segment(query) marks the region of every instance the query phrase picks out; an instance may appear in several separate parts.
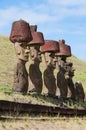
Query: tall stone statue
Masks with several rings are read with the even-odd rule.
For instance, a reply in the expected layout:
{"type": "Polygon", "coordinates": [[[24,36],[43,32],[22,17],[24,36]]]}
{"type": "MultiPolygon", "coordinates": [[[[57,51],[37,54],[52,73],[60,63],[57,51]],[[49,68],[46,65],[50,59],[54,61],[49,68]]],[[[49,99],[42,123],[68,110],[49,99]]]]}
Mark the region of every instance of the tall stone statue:
{"type": "Polygon", "coordinates": [[[75,69],[73,67],[73,63],[69,62],[68,62],[66,64],[66,72],[68,73],[68,77],[66,78],[68,87],[71,93],[70,98],[73,100],[75,100],[75,88],[73,80],[74,74],[75,69]]]}
{"type": "Polygon", "coordinates": [[[40,49],[40,46],[44,44],[44,40],[43,33],[39,32],[32,31],[31,33],[32,35],[33,40],[32,41],[28,43],[30,47],[30,55],[31,63],[29,67],[29,91],[30,93],[34,93],[41,94],[43,85],[42,76],[42,72],[40,70],[40,63],[42,60],[40,49]]]}
{"type": "Polygon", "coordinates": [[[17,93],[26,94],[28,89],[28,75],[25,65],[28,60],[29,54],[29,46],[26,44],[32,40],[32,38],[30,30],[29,23],[27,23],[27,22],[23,20],[18,20],[20,21],[16,21],[13,23],[11,32],[10,37],[11,42],[15,43],[14,44],[14,46],[17,58],[17,62],[15,67],[14,70],[14,82],[13,87],[12,89],[14,93],[17,93]]]}
{"type": "Polygon", "coordinates": [[[65,99],[66,97],[67,99],[68,91],[68,87],[70,89],[71,93],[71,98],[73,98],[74,100],[75,96],[75,92],[74,85],[72,79],[72,78],[74,75],[74,70],[72,66],[72,63],[68,63],[66,60],[67,57],[71,56],[71,50],[70,46],[65,44],[65,40],[64,39],[60,39],[62,40],[59,40],[59,52],[56,53],[57,58],[58,62],[58,68],[59,70],[57,74],[57,86],[59,87],[60,91],[60,96],[65,99]]]}
{"type": "Polygon", "coordinates": [[[18,93],[26,94],[28,89],[28,75],[25,65],[28,60],[29,54],[29,47],[23,44],[22,45],[16,42],[14,45],[17,57],[17,63],[14,69],[14,81],[13,88],[13,92],[20,92],[18,93]]]}
{"type": "Polygon", "coordinates": [[[58,50],[58,42],[57,41],[49,40],[45,40],[45,43],[42,47],[41,45],[41,50],[44,55],[44,58],[47,66],[45,70],[44,71],[43,76],[44,80],[44,84],[48,91],[48,96],[52,96],[52,97],[56,96],[56,82],[54,74],[54,70],[56,66],[56,61],[55,52],[59,51],[58,50]]]}

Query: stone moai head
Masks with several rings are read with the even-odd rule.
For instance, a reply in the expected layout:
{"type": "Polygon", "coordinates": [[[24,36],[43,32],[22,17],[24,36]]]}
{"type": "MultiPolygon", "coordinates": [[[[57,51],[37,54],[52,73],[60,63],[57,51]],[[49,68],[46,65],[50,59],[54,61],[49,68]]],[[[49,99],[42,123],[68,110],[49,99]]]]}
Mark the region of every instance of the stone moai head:
{"type": "Polygon", "coordinates": [[[75,70],[73,66],[73,63],[71,62],[67,62],[65,66],[66,70],[67,71],[70,78],[72,78],[74,76],[74,72],[75,70]]]}
{"type": "Polygon", "coordinates": [[[28,23],[25,21],[21,19],[20,20],[13,22],[11,31],[10,38],[9,38],[12,43],[13,41],[15,49],[17,57],[19,60],[28,61],[29,53],[29,46],[26,44],[32,40],[32,37],[30,28],[29,23],[28,23]]]}
{"type": "Polygon", "coordinates": [[[56,52],[59,50],[58,46],[58,42],[53,40],[45,40],[45,42],[43,46],[41,46],[41,51],[44,55],[45,61],[47,66],[49,66],[55,68],[56,66],[56,62],[57,62],[56,58],[55,53],[56,52]]]}
{"type": "Polygon", "coordinates": [[[25,44],[21,44],[17,42],[14,44],[14,45],[17,58],[20,60],[27,62],[29,58],[29,46],[28,46],[25,44]]]}
{"type": "Polygon", "coordinates": [[[30,33],[32,34],[32,39],[33,37],[32,42],[31,40],[28,44],[30,47],[30,57],[32,61],[37,62],[35,61],[41,62],[42,60],[40,49],[40,46],[44,44],[44,40],[43,33],[39,32],[34,32],[30,33]]]}

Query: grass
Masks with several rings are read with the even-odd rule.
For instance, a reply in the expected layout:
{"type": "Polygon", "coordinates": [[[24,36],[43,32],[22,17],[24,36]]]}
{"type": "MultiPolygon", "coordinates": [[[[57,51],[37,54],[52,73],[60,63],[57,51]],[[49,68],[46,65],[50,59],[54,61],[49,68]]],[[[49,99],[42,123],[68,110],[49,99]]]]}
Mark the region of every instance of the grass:
{"type": "Polygon", "coordinates": [[[7,85],[8,86],[1,86],[0,88],[0,92],[4,92],[11,93],[12,91],[12,87],[11,87],[7,85]]]}

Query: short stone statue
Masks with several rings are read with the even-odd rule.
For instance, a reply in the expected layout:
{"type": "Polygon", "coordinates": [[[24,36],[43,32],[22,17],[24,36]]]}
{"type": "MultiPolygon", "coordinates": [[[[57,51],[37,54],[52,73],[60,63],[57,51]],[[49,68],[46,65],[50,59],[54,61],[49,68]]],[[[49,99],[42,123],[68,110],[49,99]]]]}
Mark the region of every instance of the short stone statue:
{"type": "Polygon", "coordinates": [[[40,70],[40,63],[42,60],[40,49],[40,46],[45,43],[44,42],[43,34],[40,32],[32,32],[33,41],[32,39],[32,41],[28,43],[30,47],[30,57],[31,63],[29,67],[29,92],[33,94],[34,93],[41,94],[42,92],[43,83],[42,78],[42,72],[40,70]]]}
{"type": "Polygon", "coordinates": [[[85,98],[85,95],[82,83],[80,81],[76,81],[75,84],[75,90],[76,100],[78,101],[82,101],[83,102],[85,98]]]}
{"type": "Polygon", "coordinates": [[[66,61],[67,57],[71,56],[71,49],[69,45],[65,44],[65,40],[64,39],[60,39],[62,40],[59,40],[59,52],[56,53],[58,64],[58,70],[59,70],[57,74],[57,86],[59,87],[60,91],[60,96],[65,99],[66,97],[67,99],[68,92],[68,88],[70,89],[71,93],[71,98],[74,99],[75,97],[75,91],[73,82],[72,78],[74,75],[74,70],[72,66],[72,63],[69,63],[66,61]]]}
{"type": "Polygon", "coordinates": [[[42,47],[41,45],[41,50],[44,55],[45,62],[47,67],[46,68],[44,71],[43,75],[44,83],[44,84],[48,91],[48,96],[52,96],[52,97],[56,96],[56,81],[54,73],[54,69],[56,68],[56,61],[57,61],[55,56],[55,52],[58,51],[58,42],[57,41],[49,40],[45,40],[45,43],[42,47]]]}

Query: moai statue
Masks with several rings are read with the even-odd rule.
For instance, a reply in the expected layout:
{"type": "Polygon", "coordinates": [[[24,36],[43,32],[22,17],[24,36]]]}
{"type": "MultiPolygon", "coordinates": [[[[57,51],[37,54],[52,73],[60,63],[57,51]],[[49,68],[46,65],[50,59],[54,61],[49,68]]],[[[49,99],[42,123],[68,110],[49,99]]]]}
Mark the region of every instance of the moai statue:
{"type": "Polygon", "coordinates": [[[31,32],[37,32],[37,25],[30,25],[30,28],[31,32]]]}
{"type": "Polygon", "coordinates": [[[82,101],[83,102],[85,98],[85,95],[82,83],[80,81],[76,81],[75,84],[75,89],[76,101],[82,101]]]}
{"type": "Polygon", "coordinates": [[[32,41],[28,43],[30,47],[30,58],[32,62],[29,67],[29,93],[35,94],[33,93],[41,94],[43,85],[42,76],[42,72],[40,70],[40,63],[42,60],[40,49],[40,46],[44,44],[44,40],[43,33],[39,32],[32,31],[31,33],[32,35],[33,40],[32,41]]]}
{"type": "Polygon", "coordinates": [[[15,67],[14,70],[14,82],[13,87],[12,89],[14,93],[26,94],[28,89],[28,75],[25,65],[28,60],[29,54],[29,46],[26,44],[32,40],[32,38],[30,30],[29,23],[27,23],[27,22],[23,20],[18,20],[20,21],[16,21],[12,24],[12,28],[10,36],[11,43],[12,41],[14,44],[14,46],[17,58],[17,62],[15,67]]]}
{"type": "Polygon", "coordinates": [[[66,76],[67,78],[67,74],[66,71],[64,67],[60,67],[60,68],[57,74],[57,85],[59,89],[60,93],[60,97],[63,99],[66,99],[67,97],[68,90],[66,76]]]}
{"type": "Polygon", "coordinates": [[[57,52],[56,54],[58,62],[58,66],[59,70],[57,74],[57,86],[59,87],[60,91],[60,97],[64,99],[67,98],[68,92],[68,86],[71,92],[71,98],[75,98],[75,92],[74,85],[72,79],[73,75],[72,75],[74,71],[72,67],[73,66],[69,66],[72,64],[67,63],[66,58],[67,60],[67,57],[71,56],[71,50],[70,46],[69,46],[65,44],[65,40],[64,39],[60,39],[62,40],[59,40],[59,53],[57,52]]]}
{"type": "Polygon", "coordinates": [[[70,98],[73,100],[75,100],[75,89],[73,81],[73,78],[75,69],[73,67],[73,63],[69,62],[67,62],[66,65],[66,70],[68,71],[66,71],[68,75],[67,78],[66,77],[68,87],[71,93],[70,98]]]}
{"type": "Polygon", "coordinates": [[[54,74],[54,70],[56,67],[56,62],[55,51],[56,53],[59,49],[58,46],[58,42],[53,40],[45,40],[45,44],[42,46],[41,47],[41,51],[44,55],[45,62],[47,67],[46,68],[44,71],[43,75],[44,83],[44,84],[48,91],[48,96],[55,97],[56,95],[56,80],[54,74]]]}

